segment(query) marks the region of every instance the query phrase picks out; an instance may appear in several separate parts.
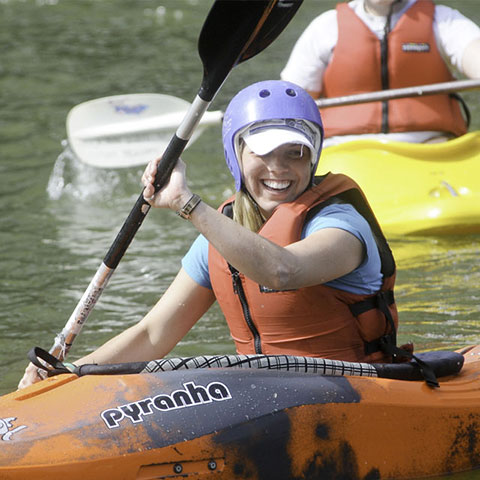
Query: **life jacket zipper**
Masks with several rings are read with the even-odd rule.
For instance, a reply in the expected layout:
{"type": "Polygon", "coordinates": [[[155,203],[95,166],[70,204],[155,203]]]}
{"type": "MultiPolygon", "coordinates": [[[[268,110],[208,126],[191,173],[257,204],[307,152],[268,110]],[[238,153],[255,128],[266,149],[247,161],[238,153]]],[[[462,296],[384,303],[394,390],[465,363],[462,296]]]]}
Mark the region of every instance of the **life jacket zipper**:
{"type": "MultiPolygon", "coordinates": [[[[388,40],[386,36],[381,42],[381,75],[382,89],[385,90],[389,89],[388,71],[388,40]]],[[[388,122],[389,105],[387,100],[382,101],[382,112],[381,133],[388,133],[389,129],[388,122]]]]}
{"type": "MultiPolygon", "coordinates": [[[[380,42],[381,50],[381,79],[382,89],[386,90],[390,88],[388,67],[388,37],[391,31],[391,19],[393,12],[393,8],[397,1],[394,1],[390,8],[389,14],[387,15],[383,38],[380,42]]],[[[381,133],[389,133],[389,102],[386,100],[382,102],[382,118],[381,133]]]]}
{"type": "Polygon", "coordinates": [[[246,297],[243,285],[238,271],[230,267],[232,277],[234,293],[238,295],[241,305],[244,318],[246,323],[250,330],[252,334],[254,339],[254,343],[255,353],[260,354],[262,353],[261,340],[260,335],[252,319],[250,309],[246,297]]]}

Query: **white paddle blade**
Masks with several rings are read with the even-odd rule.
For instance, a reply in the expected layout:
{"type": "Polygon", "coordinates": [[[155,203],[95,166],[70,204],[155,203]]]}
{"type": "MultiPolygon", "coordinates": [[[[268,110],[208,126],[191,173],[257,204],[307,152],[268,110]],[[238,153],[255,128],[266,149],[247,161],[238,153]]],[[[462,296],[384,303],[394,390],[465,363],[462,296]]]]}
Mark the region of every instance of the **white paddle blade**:
{"type": "MultiPolygon", "coordinates": [[[[77,157],[84,163],[101,168],[121,168],[144,165],[163,153],[185,115],[190,105],[187,101],[173,96],[158,94],[127,94],[96,99],[78,105],[71,110],[67,117],[67,133],[69,145],[77,157]]],[[[207,116],[190,140],[189,145],[199,137],[206,126],[221,122],[221,112],[208,112],[207,116]]]]}
{"type": "Polygon", "coordinates": [[[111,140],[107,138],[90,140],[70,139],[69,143],[74,153],[79,160],[84,163],[95,167],[104,168],[127,168],[146,164],[153,159],[158,158],[165,150],[172,136],[167,134],[163,136],[153,135],[147,137],[143,135],[133,138],[132,136],[116,138],[111,140]]]}

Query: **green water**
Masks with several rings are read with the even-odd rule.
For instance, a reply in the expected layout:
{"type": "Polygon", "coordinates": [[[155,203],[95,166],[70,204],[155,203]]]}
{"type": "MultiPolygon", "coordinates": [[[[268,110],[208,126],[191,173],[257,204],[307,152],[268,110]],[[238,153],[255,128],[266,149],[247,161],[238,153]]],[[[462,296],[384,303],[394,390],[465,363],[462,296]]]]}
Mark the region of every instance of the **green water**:
{"type": "MultiPolygon", "coordinates": [[[[141,167],[118,171],[98,170],[78,163],[64,147],[66,115],[73,106],[90,99],[116,94],[150,92],[171,94],[191,101],[200,85],[202,67],[195,48],[198,34],[211,2],[204,0],[165,0],[161,3],[148,0],[23,0],[0,0],[0,8],[0,292],[0,394],[14,390],[26,364],[26,353],[34,344],[48,349],[82,295],[140,192],[141,167]]],[[[480,299],[479,236],[393,239],[391,245],[399,260],[397,299],[402,319],[400,341],[414,341],[418,349],[449,348],[480,342],[480,299]]],[[[157,211],[151,212],[122,261],[73,348],[71,358],[81,356],[142,317],[168,285],[179,268],[179,261],[196,234],[190,224],[179,220],[173,213],[157,211]]],[[[216,98],[212,109],[224,109],[229,98],[240,88],[254,81],[277,77],[296,38],[314,15],[336,4],[332,1],[307,0],[282,36],[265,52],[235,69],[216,98]]],[[[232,191],[232,182],[223,160],[219,128],[211,128],[182,156],[187,163],[191,188],[215,206],[232,191]]],[[[175,350],[178,355],[233,352],[232,344],[218,308],[213,308],[175,350]]],[[[480,9],[476,0],[447,1],[480,24],[480,9]]],[[[471,92],[463,95],[472,108],[474,129],[480,128],[480,96],[471,92]]],[[[454,479],[479,478],[471,474],[454,479]]]]}

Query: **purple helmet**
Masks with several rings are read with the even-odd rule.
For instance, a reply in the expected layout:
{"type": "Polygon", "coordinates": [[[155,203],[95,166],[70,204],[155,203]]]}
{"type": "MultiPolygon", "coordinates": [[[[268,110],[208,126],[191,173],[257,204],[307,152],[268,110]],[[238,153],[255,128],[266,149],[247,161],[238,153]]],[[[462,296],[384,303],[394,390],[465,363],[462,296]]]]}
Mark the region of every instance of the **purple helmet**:
{"type": "Polygon", "coordinates": [[[235,180],[235,186],[238,192],[242,187],[242,177],[238,156],[239,138],[243,137],[247,142],[252,150],[261,155],[268,153],[279,146],[286,143],[297,143],[305,145],[310,148],[312,155],[312,172],[315,172],[319,160],[323,138],[323,127],[321,117],[317,105],[311,96],[299,86],[289,82],[278,80],[271,80],[256,83],[242,90],[231,100],[224,114],[222,133],[226,162],[235,180]]]}

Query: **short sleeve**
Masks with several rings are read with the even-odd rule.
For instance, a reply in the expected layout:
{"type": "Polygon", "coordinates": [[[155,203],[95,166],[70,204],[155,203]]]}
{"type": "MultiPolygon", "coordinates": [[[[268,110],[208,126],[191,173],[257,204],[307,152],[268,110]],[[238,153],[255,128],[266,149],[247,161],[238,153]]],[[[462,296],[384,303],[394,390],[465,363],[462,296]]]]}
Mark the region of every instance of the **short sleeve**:
{"type": "Polygon", "coordinates": [[[451,65],[457,70],[463,74],[463,55],[466,47],[473,41],[480,38],[480,27],[457,10],[443,5],[437,5],[435,9],[434,26],[441,49],[444,53],[451,65]]]}
{"type": "Polygon", "coordinates": [[[361,241],[365,248],[366,255],[362,263],[354,270],[346,275],[325,284],[329,286],[357,294],[371,294],[377,292],[381,287],[382,281],[381,264],[380,255],[372,232],[370,226],[365,218],[359,214],[355,208],[349,204],[332,204],[322,209],[305,224],[302,234],[302,239],[319,230],[326,228],[338,228],[349,232],[361,241]]]}
{"type": "Polygon", "coordinates": [[[195,240],[186,254],[183,258],[181,263],[183,268],[190,277],[198,284],[206,288],[212,289],[209,272],[208,263],[208,251],[209,245],[207,240],[203,235],[199,235],[195,240]]]}

